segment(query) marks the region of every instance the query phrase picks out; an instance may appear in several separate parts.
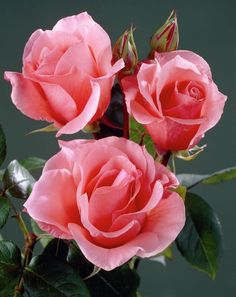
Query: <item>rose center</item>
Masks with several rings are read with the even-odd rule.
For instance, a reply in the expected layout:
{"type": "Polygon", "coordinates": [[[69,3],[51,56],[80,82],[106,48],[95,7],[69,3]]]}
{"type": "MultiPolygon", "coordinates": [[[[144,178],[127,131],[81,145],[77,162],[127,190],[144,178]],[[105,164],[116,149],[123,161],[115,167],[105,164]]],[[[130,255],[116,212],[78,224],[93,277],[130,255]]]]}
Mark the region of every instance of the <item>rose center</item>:
{"type": "Polygon", "coordinates": [[[187,87],[186,93],[191,97],[196,99],[199,100],[203,98],[204,97],[204,93],[201,87],[197,85],[195,84],[197,83],[193,83],[191,81],[187,87]]]}

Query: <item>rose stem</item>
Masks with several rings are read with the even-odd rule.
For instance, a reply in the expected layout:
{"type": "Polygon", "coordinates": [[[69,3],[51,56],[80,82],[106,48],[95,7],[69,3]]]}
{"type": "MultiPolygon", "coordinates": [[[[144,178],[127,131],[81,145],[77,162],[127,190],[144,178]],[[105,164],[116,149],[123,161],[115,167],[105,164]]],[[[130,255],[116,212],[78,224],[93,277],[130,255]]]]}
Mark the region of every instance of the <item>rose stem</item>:
{"type": "Polygon", "coordinates": [[[32,257],[33,251],[37,238],[35,234],[33,234],[29,233],[27,237],[25,239],[25,243],[23,253],[24,260],[23,263],[21,274],[19,281],[14,290],[14,297],[16,297],[18,293],[22,293],[24,292],[23,279],[23,275],[25,267],[28,265],[32,257]]]}
{"type": "Polygon", "coordinates": [[[129,139],[129,115],[127,109],[126,103],[124,98],[124,94],[123,97],[123,120],[124,124],[123,129],[123,137],[129,139]]]}
{"type": "Polygon", "coordinates": [[[163,156],[161,163],[162,165],[167,166],[168,164],[168,162],[171,156],[171,151],[167,151],[163,156]]]}
{"type": "Polygon", "coordinates": [[[7,190],[5,190],[0,196],[4,196],[9,202],[11,208],[22,232],[24,236],[25,242],[23,252],[24,259],[22,268],[21,277],[20,275],[19,281],[15,288],[14,293],[14,297],[16,297],[18,293],[22,293],[24,292],[23,281],[23,273],[25,268],[29,263],[32,257],[32,254],[35,243],[37,238],[35,234],[30,233],[22,217],[21,213],[17,211],[14,205],[8,195],[6,194],[7,190]]]}
{"type": "Polygon", "coordinates": [[[100,133],[96,132],[94,133],[92,133],[95,140],[99,140],[101,137],[100,133]]]}
{"type": "Polygon", "coordinates": [[[176,173],[176,169],[175,160],[175,156],[173,153],[172,158],[172,171],[175,175],[176,173]]]}

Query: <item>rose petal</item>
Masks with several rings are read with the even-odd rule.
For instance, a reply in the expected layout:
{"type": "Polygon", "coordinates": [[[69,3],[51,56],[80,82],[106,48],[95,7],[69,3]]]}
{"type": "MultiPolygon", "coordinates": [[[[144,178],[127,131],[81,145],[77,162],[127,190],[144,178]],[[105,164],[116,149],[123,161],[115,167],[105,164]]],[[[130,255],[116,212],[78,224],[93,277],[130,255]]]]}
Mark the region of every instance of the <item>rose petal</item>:
{"type": "Polygon", "coordinates": [[[50,170],[61,169],[65,169],[71,172],[73,171],[74,159],[74,152],[69,149],[65,147],[63,147],[60,152],[59,152],[48,160],[45,165],[43,169],[43,173],[50,170]]]}
{"type": "Polygon", "coordinates": [[[173,84],[177,81],[196,81],[196,82],[208,84],[209,83],[209,79],[206,74],[202,74],[199,70],[196,65],[195,65],[189,61],[182,58],[178,55],[176,57],[165,64],[162,67],[161,71],[157,85],[157,89],[156,87],[157,92],[156,96],[158,101],[158,99],[164,87],[165,86],[173,83],[173,84]]]}
{"type": "MultiPolygon", "coordinates": [[[[85,41],[90,47],[96,59],[102,51],[109,46],[110,49],[111,49],[110,39],[108,35],[100,25],[95,22],[92,18],[86,11],[77,15],[67,17],[59,20],[53,28],[53,31],[59,31],[68,33],[77,36],[85,41]]],[[[107,52],[107,59],[111,61],[112,52],[107,52]]]]}
{"type": "Polygon", "coordinates": [[[44,223],[44,226],[49,225],[46,231],[53,230],[55,225],[56,232],[61,232],[60,237],[65,238],[70,237],[69,232],[67,226],[69,222],[73,222],[78,223],[80,222],[79,216],[79,212],[77,207],[76,198],[76,187],[74,183],[73,177],[70,172],[65,169],[61,169],[59,170],[54,170],[46,171],[36,183],[30,196],[24,205],[24,206],[31,217],[35,220],[44,223]]]}
{"type": "Polygon", "coordinates": [[[131,193],[132,185],[131,183],[134,178],[128,176],[126,181],[119,185],[110,185],[96,188],[92,194],[89,201],[89,218],[92,224],[101,230],[106,231],[110,228],[112,221],[112,215],[114,211],[122,208],[128,203],[131,193]]]}
{"type": "Polygon", "coordinates": [[[183,150],[188,148],[192,140],[196,134],[200,126],[194,121],[195,124],[191,124],[191,122],[184,123],[184,124],[177,122],[179,120],[166,117],[163,121],[157,121],[147,125],[145,127],[149,133],[154,142],[159,153],[163,155],[165,153],[170,150],[174,151],[183,150]]]}
{"type": "Polygon", "coordinates": [[[79,42],[73,45],[63,54],[58,62],[55,72],[56,75],[62,75],[68,73],[72,67],[75,67],[81,71],[93,77],[97,77],[98,76],[98,72],[96,64],[89,48],[87,44],[84,43],[84,41],[79,41],[79,42]]]}
{"type": "Polygon", "coordinates": [[[42,95],[42,91],[40,85],[24,77],[21,73],[11,72],[5,72],[4,78],[10,82],[12,86],[12,92],[11,94],[12,100],[16,107],[24,114],[33,119],[38,120],[45,120],[50,122],[54,121],[54,118],[48,104],[45,99],[42,95]]]}
{"type": "Polygon", "coordinates": [[[200,72],[205,74],[209,77],[207,78],[211,78],[211,72],[210,68],[208,64],[202,57],[195,53],[191,51],[183,50],[176,50],[178,51],[174,51],[162,53],[156,53],[156,58],[159,62],[162,66],[163,65],[177,56],[177,55],[181,57],[186,60],[187,60],[196,65],[200,72]]]}
{"type": "MultiPolygon", "coordinates": [[[[131,241],[118,247],[110,248],[105,248],[97,245],[89,235],[79,226],[75,224],[69,224],[69,229],[79,246],[82,252],[89,261],[95,265],[105,270],[109,271],[123,264],[129,260],[134,256],[149,257],[161,252],[171,244],[183,227],[185,220],[185,213],[183,201],[181,199],[176,193],[174,193],[169,199],[165,199],[159,212],[153,213],[149,219],[145,228],[145,231],[134,237],[131,241]]],[[[159,210],[159,203],[157,208],[159,210]]]]}
{"type": "Polygon", "coordinates": [[[145,104],[145,108],[148,108],[147,103],[150,105],[151,109],[151,113],[153,113],[158,117],[162,117],[162,108],[158,99],[156,103],[152,97],[153,94],[155,97],[157,81],[159,77],[161,70],[161,68],[158,62],[154,64],[147,64],[143,63],[140,68],[140,70],[137,75],[137,79],[139,90],[141,94],[146,101],[142,103],[144,103],[145,104]]]}
{"type": "Polygon", "coordinates": [[[182,229],[185,223],[185,209],[183,201],[177,193],[172,192],[167,199],[162,199],[158,205],[158,207],[150,213],[143,228],[144,233],[152,233],[152,241],[150,237],[150,245],[149,249],[144,250],[140,250],[136,255],[143,257],[148,257],[153,256],[162,251],[170,245],[176,238],[182,229]]]}
{"type": "MultiPolygon", "coordinates": [[[[73,224],[69,224],[69,229],[73,237],[76,241],[85,257],[92,263],[97,266],[105,270],[109,271],[123,264],[129,260],[134,256],[135,256],[139,248],[137,246],[130,244],[126,244],[119,247],[113,248],[105,248],[97,245],[88,239],[91,239],[79,225],[73,224]]],[[[140,238],[141,236],[137,236],[140,238]]]]}
{"type": "Polygon", "coordinates": [[[51,50],[47,49],[49,48],[44,48],[41,53],[41,63],[38,65],[37,69],[34,69],[32,63],[25,63],[23,68],[23,72],[25,76],[29,76],[29,78],[36,76],[40,77],[45,76],[49,76],[53,73],[54,73],[58,61],[63,53],[59,48],[55,48],[51,50]]]}
{"type": "Polygon", "coordinates": [[[56,32],[48,30],[46,30],[37,38],[32,46],[31,57],[31,61],[35,66],[40,65],[40,64],[42,60],[42,51],[45,47],[49,50],[53,50],[51,49],[57,48],[64,52],[69,48],[79,41],[79,39],[75,36],[62,32],[56,32]]]}
{"type": "Polygon", "coordinates": [[[58,132],[56,136],[58,137],[63,134],[72,134],[77,132],[84,128],[89,122],[95,114],[98,107],[100,95],[100,88],[98,84],[94,82],[91,82],[92,88],[92,93],[89,99],[88,100],[86,105],[83,111],[76,117],[63,126],[58,132]]]}
{"type": "Polygon", "coordinates": [[[122,85],[122,89],[125,95],[125,99],[128,113],[134,117],[139,123],[144,124],[148,124],[156,120],[156,117],[157,113],[152,107],[146,108],[149,103],[145,104],[145,98],[142,97],[138,91],[138,87],[136,78],[135,75],[126,77],[121,81],[122,85]]]}
{"type": "MultiPolygon", "coordinates": [[[[127,204],[127,205],[124,209],[115,211],[113,215],[113,222],[111,226],[110,231],[123,227],[129,222],[133,220],[141,221],[140,222],[141,226],[142,225],[144,221],[145,216],[155,207],[156,207],[160,200],[161,200],[163,193],[163,188],[162,184],[158,181],[156,181],[155,186],[154,184],[153,190],[148,200],[139,197],[135,197],[136,199],[132,201],[135,205],[136,207],[135,211],[130,212],[130,204],[127,204]]],[[[145,196],[145,194],[141,192],[139,196],[145,196]]]]}
{"type": "Polygon", "coordinates": [[[30,37],[25,46],[23,54],[23,64],[24,62],[27,58],[29,59],[32,57],[28,56],[32,53],[31,52],[34,42],[39,38],[39,36],[43,34],[44,31],[40,29],[39,29],[34,32],[33,33],[30,37]]]}
{"type": "Polygon", "coordinates": [[[81,209],[81,222],[85,228],[90,234],[94,239],[102,245],[115,246],[116,244],[120,245],[129,240],[140,231],[140,225],[138,221],[137,221],[135,217],[134,220],[130,220],[128,223],[123,226],[118,230],[112,231],[103,231],[99,229],[90,221],[89,214],[89,205],[88,198],[86,194],[85,194],[81,196],[78,196],[77,200],[79,208],[81,209]]]}
{"type": "Polygon", "coordinates": [[[76,105],[74,101],[68,93],[59,85],[50,84],[42,82],[40,84],[44,92],[51,110],[53,111],[54,118],[60,123],[63,124],[75,118],[77,114],[77,109],[76,105]]]}
{"type": "Polygon", "coordinates": [[[171,187],[173,188],[178,186],[179,184],[179,182],[176,176],[165,166],[157,162],[155,163],[156,167],[156,174],[155,178],[160,182],[162,183],[162,184],[165,188],[169,188],[171,187]]]}
{"type": "Polygon", "coordinates": [[[207,130],[211,129],[220,119],[222,115],[225,103],[227,99],[227,96],[226,96],[220,92],[219,91],[215,83],[212,82],[209,86],[208,93],[206,94],[206,98],[202,109],[202,113],[204,116],[205,120],[200,127],[195,137],[199,137],[204,134],[207,130]]]}

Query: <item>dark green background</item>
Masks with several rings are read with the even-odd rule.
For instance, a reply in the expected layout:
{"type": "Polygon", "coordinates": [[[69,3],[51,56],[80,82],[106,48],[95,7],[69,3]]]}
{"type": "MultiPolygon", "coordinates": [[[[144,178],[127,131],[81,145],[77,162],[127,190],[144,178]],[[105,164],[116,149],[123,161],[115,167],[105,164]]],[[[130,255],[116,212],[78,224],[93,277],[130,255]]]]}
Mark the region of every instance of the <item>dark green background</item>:
{"type": "MultiPolygon", "coordinates": [[[[112,1],[48,0],[34,1],[0,0],[0,7],[1,48],[0,61],[1,77],[5,70],[21,71],[21,58],[24,46],[31,33],[38,28],[50,29],[60,18],[87,10],[97,22],[101,24],[111,37],[113,43],[120,34],[132,24],[136,27],[135,36],[140,58],[145,57],[148,50],[148,41],[151,34],[166,18],[173,7],[177,10],[181,37],[180,48],[195,51],[205,58],[211,66],[214,79],[222,92],[228,95],[228,99],[222,120],[212,131],[208,132],[202,143],[208,144],[206,151],[196,160],[190,163],[178,162],[177,167],[178,172],[185,172],[208,173],[222,168],[236,165],[235,155],[236,149],[236,110],[235,85],[236,79],[235,46],[236,42],[235,35],[236,26],[234,1],[226,0],[184,1],[147,1],[124,1],[120,0],[112,1]]],[[[215,209],[219,216],[222,223],[225,236],[225,253],[216,280],[212,282],[206,275],[194,270],[180,257],[179,253],[175,250],[175,260],[169,263],[166,269],[156,262],[145,261],[141,264],[140,271],[142,276],[141,291],[143,297],[197,297],[224,296],[231,297],[236,296],[236,263],[235,259],[236,243],[236,192],[235,181],[215,186],[203,186],[196,188],[197,193],[202,195],[215,209]]],[[[46,125],[41,122],[35,122],[25,117],[12,106],[10,95],[10,86],[2,79],[0,83],[0,121],[6,133],[8,144],[8,161],[15,158],[19,159],[32,155],[47,158],[54,154],[57,150],[57,144],[53,135],[39,135],[25,136],[27,132],[46,125]]],[[[10,225],[4,235],[7,239],[18,238],[18,228],[10,225]]]]}

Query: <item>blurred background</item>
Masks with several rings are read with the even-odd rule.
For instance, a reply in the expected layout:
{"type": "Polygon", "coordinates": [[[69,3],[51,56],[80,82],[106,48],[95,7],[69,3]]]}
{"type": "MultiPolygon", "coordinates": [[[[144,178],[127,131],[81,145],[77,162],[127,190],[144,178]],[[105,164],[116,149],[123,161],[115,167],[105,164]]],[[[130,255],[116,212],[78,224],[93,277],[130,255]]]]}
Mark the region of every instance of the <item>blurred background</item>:
{"type": "MultiPolygon", "coordinates": [[[[208,132],[202,142],[208,145],[204,153],[195,160],[189,163],[177,161],[177,173],[209,173],[227,167],[236,166],[236,93],[235,89],[236,81],[236,24],[234,0],[211,0],[197,1],[181,0],[177,1],[151,0],[135,1],[121,0],[117,1],[111,0],[96,1],[82,0],[52,0],[30,1],[0,0],[1,45],[0,50],[0,71],[2,79],[0,81],[0,120],[6,135],[8,147],[8,155],[5,165],[13,159],[22,159],[32,155],[47,159],[59,150],[54,134],[41,134],[26,136],[29,131],[46,126],[44,122],[37,122],[23,116],[13,105],[10,98],[11,87],[3,79],[4,70],[21,71],[21,59],[24,46],[30,35],[38,28],[51,29],[58,19],[84,11],[88,11],[93,17],[108,33],[112,40],[113,44],[123,31],[132,24],[136,28],[135,39],[139,52],[139,57],[144,58],[149,50],[149,38],[156,29],[163,24],[173,8],[177,10],[180,33],[180,48],[194,51],[204,57],[211,66],[213,77],[220,90],[228,96],[224,114],[219,124],[212,130],[208,132]]],[[[225,251],[216,280],[212,281],[208,276],[191,268],[180,255],[178,251],[174,249],[174,260],[167,263],[167,267],[149,260],[143,260],[139,270],[141,277],[141,284],[140,291],[143,297],[219,297],[224,296],[231,297],[236,296],[236,263],[235,259],[236,243],[236,183],[232,181],[215,186],[206,185],[195,187],[194,192],[200,195],[212,205],[222,222],[225,240],[225,251]]],[[[19,227],[11,223],[3,233],[4,238],[19,240],[19,227]]]]}

